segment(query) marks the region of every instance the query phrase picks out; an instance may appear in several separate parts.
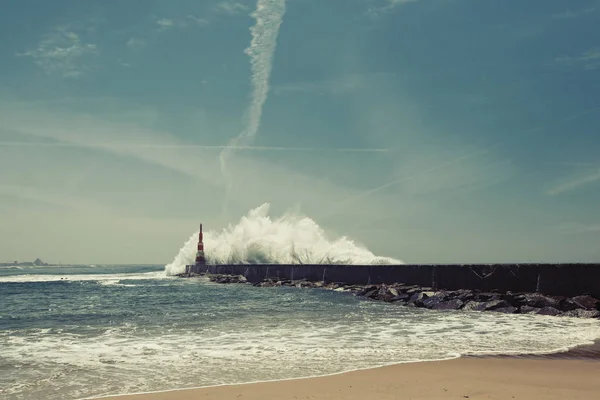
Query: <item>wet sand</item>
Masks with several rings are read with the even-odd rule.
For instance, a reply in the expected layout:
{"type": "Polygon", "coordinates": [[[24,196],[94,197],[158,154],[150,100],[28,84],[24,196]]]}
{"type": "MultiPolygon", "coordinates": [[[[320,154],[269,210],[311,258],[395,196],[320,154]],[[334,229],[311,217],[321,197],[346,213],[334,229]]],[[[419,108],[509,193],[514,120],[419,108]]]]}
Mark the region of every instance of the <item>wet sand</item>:
{"type": "Polygon", "coordinates": [[[281,381],[184,390],[147,394],[109,397],[113,400],[206,400],[229,399],[252,400],[297,400],[301,399],[330,400],[334,399],[359,400],[374,398],[381,400],[421,399],[425,400],[444,399],[499,399],[548,400],[556,399],[587,400],[600,399],[600,341],[591,346],[584,346],[553,355],[525,356],[466,357],[453,360],[403,364],[345,373],[331,376],[281,381]]]}

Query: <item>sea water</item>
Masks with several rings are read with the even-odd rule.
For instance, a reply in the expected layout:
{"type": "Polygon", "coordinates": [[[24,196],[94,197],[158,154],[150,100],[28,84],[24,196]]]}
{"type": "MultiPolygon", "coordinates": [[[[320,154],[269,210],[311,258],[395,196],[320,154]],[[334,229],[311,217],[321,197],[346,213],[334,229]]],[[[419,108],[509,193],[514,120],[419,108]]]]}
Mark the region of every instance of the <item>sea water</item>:
{"type": "Polygon", "coordinates": [[[384,365],[391,363],[445,359],[467,354],[522,353],[552,352],[591,342],[600,336],[600,324],[597,320],[527,315],[507,315],[490,312],[434,311],[365,300],[346,293],[323,290],[282,287],[260,288],[249,285],[219,285],[200,278],[186,279],[167,276],[163,266],[82,266],[78,267],[0,267],[0,399],[76,399],[113,394],[156,391],[182,388],[313,376],[384,365]]]}

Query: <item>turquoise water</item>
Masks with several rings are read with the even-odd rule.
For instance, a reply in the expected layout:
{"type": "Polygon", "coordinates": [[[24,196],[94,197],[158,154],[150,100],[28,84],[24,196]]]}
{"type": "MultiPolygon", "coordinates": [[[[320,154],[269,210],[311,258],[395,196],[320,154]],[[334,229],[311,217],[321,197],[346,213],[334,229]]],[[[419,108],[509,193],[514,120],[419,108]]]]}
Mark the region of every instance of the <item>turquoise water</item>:
{"type": "Polygon", "coordinates": [[[75,399],[112,394],[154,391],[181,388],[320,375],[399,362],[441,359],[465,354],[549,352],[591,342],[600,336],[600,323],[594,320],[533,316],[422,310],[363,300],[344,293],[314,289],[276,288],[259,288],[243,285],[217,285],[202,279],[181,279],[166,276],[162,266],[87,266],[83,267],[0,268],[0,399],[75,399]]]}

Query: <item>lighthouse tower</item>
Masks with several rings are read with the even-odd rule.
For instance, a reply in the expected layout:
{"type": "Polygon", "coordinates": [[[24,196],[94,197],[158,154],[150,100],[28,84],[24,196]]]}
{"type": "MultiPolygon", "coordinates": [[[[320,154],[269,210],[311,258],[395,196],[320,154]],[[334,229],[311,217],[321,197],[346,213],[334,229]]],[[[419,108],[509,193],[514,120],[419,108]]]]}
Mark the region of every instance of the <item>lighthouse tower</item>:
{"type": "Polygon", "coordinates": [[[204,252],[202,225],[201,223],[200,225],[199,238],[196,257],[195,262],[196,265],[205,265],[206,263],[204,252]]]}

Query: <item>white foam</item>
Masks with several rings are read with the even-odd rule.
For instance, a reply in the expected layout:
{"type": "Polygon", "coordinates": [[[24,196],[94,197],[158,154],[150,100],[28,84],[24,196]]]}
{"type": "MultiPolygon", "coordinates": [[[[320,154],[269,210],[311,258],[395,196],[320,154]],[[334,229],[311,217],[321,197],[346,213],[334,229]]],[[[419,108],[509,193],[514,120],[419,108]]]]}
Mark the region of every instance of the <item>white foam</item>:
{"type": "MultiPolygon", "coordinates": [[[[447,359],[463,354],[524,353],[547,353],[591,342],[600,336],[600,324],[596,320],[523,315],[507,315],[492,313],[447,312],[390,307],[384,312],[374,313],[373,305],[361,304],[357,310],[319,320],[281,319],[271,323],[266,316],[239,320],[216,321],[215,325],[173,331],[172,327],[155,327],[141,334],[130,325],[107,329],[104,334],[91,337],[66,333],[52,334],[45,330],[23,336],[5,332],[0,334],[3,358],[15,364],[38,365],[39,369],[53,370],[53,377],[43,384],[48,386],[81,385],[81,396],[123,393],[286,379],[328,374],[405,362],[447,359]]],[[[22,392],[29,379],[39,379],[39,371],[31,371],[31,378],[22,378],[19,385],[8,388],[8,394],[22,392]]]]}
{"type": "Polygon", "coordinates": [[[96,281],[105,284],[115,284],[122,280],[131,280],[164,279],[170,278],[162,271],[152,271],[154,272],[138,273],[101,274],[25,274],[5,276],[0,276],[0,283],[5,282],[10,282],[15,283],[20,282],[24,283],[31,282],[44,282],[67,281],[96,281]]]}
{"type": "MultiPolygon", "coordinates": [[[[208,262],[217,264],[270,263],[289,264],[293,263],[314,264],[331,264],[335,263],[354,264],[401,264],[402,261],[387,257],[376,256],[366,248],[346,237],[342,237],[334,240],[330,239],[322,228],[311,218],[291,212],[286,213],[279,218],[271,219],[268,214],[270,205],[266,203],[252,210],[234,226],[230,226],[220,232],[208,230],[204,235],[205,253],[208,262]]],[[[171,263],[166,266],[165,271],[170,275],[185,272],[185,265],[194,263],[199,232],[194,232],[171,263]]]]}

